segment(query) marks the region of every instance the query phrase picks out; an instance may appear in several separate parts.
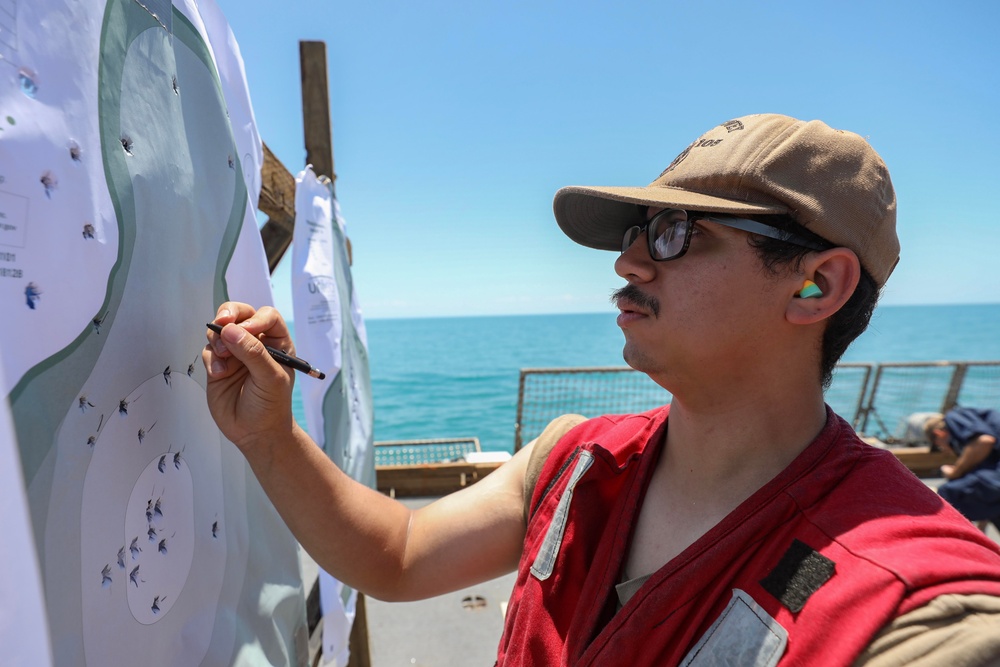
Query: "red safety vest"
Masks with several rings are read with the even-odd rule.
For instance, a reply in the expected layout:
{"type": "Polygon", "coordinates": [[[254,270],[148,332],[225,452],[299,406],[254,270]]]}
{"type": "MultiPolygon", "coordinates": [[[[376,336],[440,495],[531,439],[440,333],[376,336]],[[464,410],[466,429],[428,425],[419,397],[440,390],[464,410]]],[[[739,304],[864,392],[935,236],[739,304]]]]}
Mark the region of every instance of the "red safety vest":
{"type": "Polygon", "coordinates": [[[638,511],[663,441],[669,407],[638,415],[602,417],[585,422],[568,433],[549,455],[534,491],[525,543],[498,653],[497,665],[698,665],[709,656],[726,665],[850,665],[885,624],[945,593],[1000,595],[1000,550],[887,452],[864,444],[846,422],[829,410],[826,428],[789,466],[702,537],[654,574],[616,614],[615,584],[619,583],[638,511]]]}

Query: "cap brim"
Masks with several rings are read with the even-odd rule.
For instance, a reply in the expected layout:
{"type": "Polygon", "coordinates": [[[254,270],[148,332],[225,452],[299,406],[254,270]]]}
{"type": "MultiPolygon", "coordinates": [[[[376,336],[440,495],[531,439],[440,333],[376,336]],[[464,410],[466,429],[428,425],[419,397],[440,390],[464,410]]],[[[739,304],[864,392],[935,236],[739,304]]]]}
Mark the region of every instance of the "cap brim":
{"type": "Polygon", "coordinates": [[[710,212],[748,215],[759,214],[782,214],[790,212],[781,204],[765,205],[726,199],[666,186],[626,187],[595,187],[569,186],[561,189],[556,193],[553,204],[556,220],[562,230],[575,242],[597,249],[620,251],[624,230],[643,221],[640,205],[710,212]]]}

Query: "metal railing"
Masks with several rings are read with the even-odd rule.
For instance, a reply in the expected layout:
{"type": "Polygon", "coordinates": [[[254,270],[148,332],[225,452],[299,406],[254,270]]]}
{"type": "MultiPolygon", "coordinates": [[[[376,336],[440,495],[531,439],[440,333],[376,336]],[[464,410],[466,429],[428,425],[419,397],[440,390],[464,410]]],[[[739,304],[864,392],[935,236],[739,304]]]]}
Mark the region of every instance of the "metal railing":
{"type": "Polygon", "coordinates": [[[450,438],[414,440],[375,441],[375,462],[376,466],[397,465],[407,465],[461,461],[466,454],[482,451],[478,437],[450,438]]]}
{"type": "Polygon", "coordinates": [[[643,412],[671,401],[671,395],[647,376],[628,367],[603,367],[599,368],[550,368],[522,369],[520,373],[517,412],[516,416],[514,452],[518,451],[523,444],[536,438],[550,421],[561,414],[576,413],[588,416],[607,414],[643,412]]]}
{"type": "MultiPolygon", "coordinates": [[[[846,363],[838,365],[825,398],[834,410],[850,422],[858,432],[891,444],[907,441],[907,418],[915,413],[944,412],[957,405],[1000,408],[1000,361],[938,361],[940,362],[846,363]]],[[[643,374],[628,367],[590,368],[522,369],[520,375],[514,446],[514,452],[539,435],[549,421],[562,414],[575,413],[591,416],[606,414],[641,412],[668,403],[671,395],[643,374]]]]}
{"type": "Polygon", "coordinates": [[[864,405],[855,415],[853,422],[859,432],[871,435],[887,442],[899,441],[904,435],[906,418],[911,414],[925,412],[944,412],[958,405],[981,407],[1000,407],[1000,361],[972,362],[941,361],[924,363],[883,363],[877,365],[864,405]]]}

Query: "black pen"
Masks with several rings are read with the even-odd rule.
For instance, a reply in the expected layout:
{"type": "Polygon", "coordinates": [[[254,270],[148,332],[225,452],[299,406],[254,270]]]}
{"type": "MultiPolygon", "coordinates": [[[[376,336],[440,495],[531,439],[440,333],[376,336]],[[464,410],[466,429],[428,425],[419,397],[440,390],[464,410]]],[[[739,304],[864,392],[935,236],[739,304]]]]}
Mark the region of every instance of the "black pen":
{"type": "MultiPolygon", "coordinates": [[[[266,345],[265,348],[274,360],[280,364],[321,380],[326,378],[326,374],[314,367],[306,361],[302,359],[266,345]]],[[[205,325],[212,331],[221,335],[223,326],[211,323],[205,325]]]]}

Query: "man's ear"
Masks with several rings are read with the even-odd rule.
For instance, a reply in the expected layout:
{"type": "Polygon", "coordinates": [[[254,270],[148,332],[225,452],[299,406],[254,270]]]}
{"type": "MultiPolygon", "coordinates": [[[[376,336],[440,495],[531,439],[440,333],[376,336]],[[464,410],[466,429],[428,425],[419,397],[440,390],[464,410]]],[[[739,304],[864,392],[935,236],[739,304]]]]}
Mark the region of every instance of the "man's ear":
{"type": "Polygon", "coordinates": [[[816,284],[822,294],[806,298],[800,297],[801,283],[789,298],[786,310],[786,318],[790,323],[806,325],[816,323],[828,318],[838,311],[852,296],[860,279],[861,272],[860,263],[856,255],[852,250],[842,247],[838,247],[828,250],[811,254],[804,259],[801,266],[800,281],[810,280],[816,284]]]}

